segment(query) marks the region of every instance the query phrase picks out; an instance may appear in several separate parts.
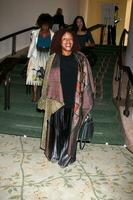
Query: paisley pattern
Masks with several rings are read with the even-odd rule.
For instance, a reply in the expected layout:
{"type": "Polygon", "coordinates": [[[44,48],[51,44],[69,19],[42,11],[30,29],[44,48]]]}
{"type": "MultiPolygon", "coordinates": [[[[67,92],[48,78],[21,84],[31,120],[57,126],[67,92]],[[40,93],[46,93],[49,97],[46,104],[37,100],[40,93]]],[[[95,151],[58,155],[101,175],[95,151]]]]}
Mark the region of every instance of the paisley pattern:
{"type": "Polygon", "coordinates": [[[96,200],[132,200],[133,194],[133,155],[123,146],[115,146],[100,144],[87,144],[83,151],[77,149],[77,161],[64,169],[60,168],[58,164],[49,162],[45,157],[39,148],[40,144],[40,140],[37,138],[32,138],[9,135],[4,135],[0,134],[0,200],[14,199],[15,200],[57,200],[96,200]]]}

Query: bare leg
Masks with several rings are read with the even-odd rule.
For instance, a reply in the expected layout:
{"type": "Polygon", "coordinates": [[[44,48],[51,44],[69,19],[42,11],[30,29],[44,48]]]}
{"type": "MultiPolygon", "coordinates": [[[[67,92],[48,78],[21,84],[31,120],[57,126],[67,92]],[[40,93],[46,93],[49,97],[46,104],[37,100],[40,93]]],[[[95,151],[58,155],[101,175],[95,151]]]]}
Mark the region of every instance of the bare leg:
{"type": "Polygon", "coordinates": [[[37,101],[37,86],[33,85],[32,88],[32,101],[35,102],[37,101]]]}
{"type": "Polygon", "coordinates": [[[41,96],[41,94],[42,86],[38,86],[37,89],[37,100],[39,100],[41,96]]]}

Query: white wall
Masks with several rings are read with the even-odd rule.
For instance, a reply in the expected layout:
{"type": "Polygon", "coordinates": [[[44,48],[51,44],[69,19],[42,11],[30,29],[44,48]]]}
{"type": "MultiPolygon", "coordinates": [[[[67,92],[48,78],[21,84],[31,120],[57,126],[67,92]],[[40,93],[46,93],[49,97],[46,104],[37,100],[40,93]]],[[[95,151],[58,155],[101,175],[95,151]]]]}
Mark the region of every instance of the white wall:
{"type": "MultiPolygon", "coordinates": [[[[45,13],[46,12],[52,14],[50,15],[54,15],[58,7],[62,7],[65,21],[66,24],[70,24],[74,21],[73,20],[78,13],[77,12],[77,0],[9,0],[0,0],[0,38],[4,36],[23,29],[30,27],[35,25],[36,20],[41,13],[45,13]]],[[[0,58],[11,53],[11,40],[7,40],[3,42],[0,42],[0,58]]],[[[21,49],[28,45],[29,43],[29,37],[30,31],[29,33],[23,34],[18,37],[22,39],[17,39],[17,50],[21,49]]]]}

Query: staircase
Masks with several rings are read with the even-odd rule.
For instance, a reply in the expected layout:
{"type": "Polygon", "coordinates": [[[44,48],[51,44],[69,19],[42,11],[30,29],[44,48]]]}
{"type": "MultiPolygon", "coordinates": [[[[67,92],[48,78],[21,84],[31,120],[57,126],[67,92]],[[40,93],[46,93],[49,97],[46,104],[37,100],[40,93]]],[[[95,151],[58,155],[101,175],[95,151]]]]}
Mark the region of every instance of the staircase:
{"type": "MultiPolygon", "coordinates": [[[[124,141],[121,124],[119,116],[117,109],[113,103],[112,92],[112,78],[117,57],[118,47],[108,46],[97,46],[91,50],[96,57],[96,62],[92,69],[93,74],[96,85],[96,90],[97,88],[95,103],[94,108],[92,112],[94,123],[94,135],[91,143],[101,143],[123,145],[124,141]]],[[[31,100],[31,95],[26,94],[25,78],[21,75],[24,68],[24,64],[17,64],[14,68],[11,74],[11,104],[9,110],[3,110],[3,103],[0,103],[0,125],[2,134],[25,135],[29,137],[41,137],[41,133],[43,118],[43,112],[39,112],[37,109],[36,104],[33,104],[31,100]]],[[[4,94],[3,86],[1,83],[0,88],[0,101],[3,102],[4,94]]]]}

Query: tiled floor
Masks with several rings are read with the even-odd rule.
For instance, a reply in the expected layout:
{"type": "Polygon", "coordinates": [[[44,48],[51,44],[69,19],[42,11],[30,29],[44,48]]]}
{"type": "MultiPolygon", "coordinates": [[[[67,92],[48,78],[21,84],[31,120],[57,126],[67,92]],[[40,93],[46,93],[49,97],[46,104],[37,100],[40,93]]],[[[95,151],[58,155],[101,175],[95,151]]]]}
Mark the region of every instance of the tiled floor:
{"type": "Polygon", "coordinates": [[[100,145],[88,144],[83,151],[78,149],[77,156],[77,161],[73,164],[63,169],[56,163],[49,162],[45,157],[42,150],[39,149],[40,141],[39,139],[5,135],[0,134],[0,200],[16,199],[19,200],[46,200],[44,199],[53,200],[133,200],[133,155],[123,146],[100,145]]]}

